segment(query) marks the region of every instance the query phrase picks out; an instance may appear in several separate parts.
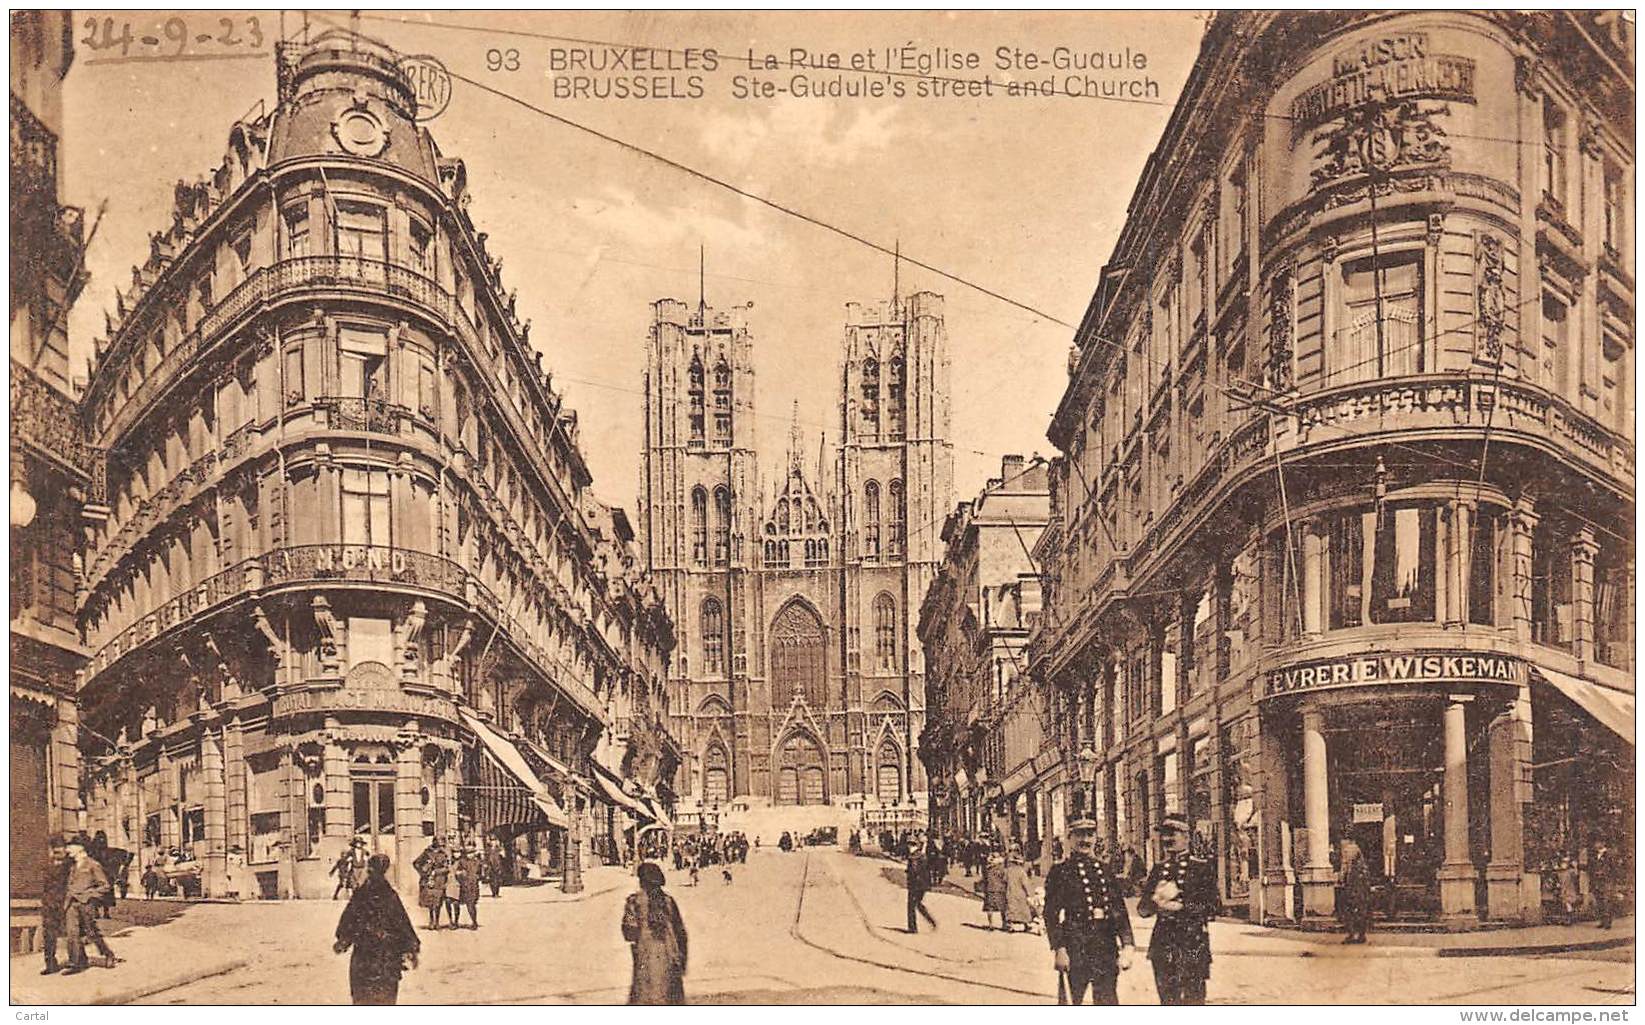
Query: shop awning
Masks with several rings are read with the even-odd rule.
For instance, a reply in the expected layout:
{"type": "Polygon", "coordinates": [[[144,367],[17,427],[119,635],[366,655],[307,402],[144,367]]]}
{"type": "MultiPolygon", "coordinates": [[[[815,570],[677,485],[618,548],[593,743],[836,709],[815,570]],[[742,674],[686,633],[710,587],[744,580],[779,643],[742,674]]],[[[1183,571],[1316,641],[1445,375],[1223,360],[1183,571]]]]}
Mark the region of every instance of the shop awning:
{"type": "Polygon", "coordinates": [[[663,807],[660,801],[651,797],[641,798],[650,810],[650,816],[657,824],[670,831],[674,830],[674,824],[663,807]]]}
{"type": "Polygon", "coordinates": [[[463,722],[478,738],[488,758],[503,769],[526,790],[528,799],[546,817],[550,824],[563,828],[569,827],[569,820],[563,809],[532,770],[521,753],[513,743],[467,712],[460,712],[463,722]]]}
{"type": "Polygon", "coordinates": [[[1555,688],[1605,726],[1631,744],[1635,744],[1635,698],[1633,694],[1616,690],[1573,676],[1534,665],[1530,668],[1534,676],[1555,688]]]}
{"type": "Polygon", "coordinates": [[[595,761],[591,760],[595,779],[600,788],[614,805],[624,808],[634,814],[644,818],[650,819],[655,817],[654,813],[643,803],[623,790],[620,779],[595,761]]]}

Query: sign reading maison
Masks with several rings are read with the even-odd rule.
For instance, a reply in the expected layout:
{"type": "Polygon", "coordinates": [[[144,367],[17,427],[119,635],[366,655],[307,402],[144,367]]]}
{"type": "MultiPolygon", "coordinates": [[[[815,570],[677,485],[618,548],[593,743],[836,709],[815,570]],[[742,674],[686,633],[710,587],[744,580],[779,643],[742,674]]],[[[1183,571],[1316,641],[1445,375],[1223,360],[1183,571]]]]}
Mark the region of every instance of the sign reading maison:
{"type": "Polygon", "coordinates": [[[1349,657],[1292,665],[1269,671],[1264,696],[1270,697],[1303,691],[1366,685],[1413,683],[1493,683],[1524,684],[1528,676],[1525,662],[1513,657],[1484,654],[1417,652],[1408,654],[1389,654],[1349,657]]]}
{"type": "Polygon", "coordinates": [[[1368,40],[1333,56],[1331,78],[1303,92],[1293,101],[1291,115],[1293,136],[1310,127],[1335,118],[1348,110],[1366,103],[1416,99],[1439,99],[1475,102],[1475,64],[1470,58],[1430,53],[1427,33],[1413,32],[1368,40]]]}

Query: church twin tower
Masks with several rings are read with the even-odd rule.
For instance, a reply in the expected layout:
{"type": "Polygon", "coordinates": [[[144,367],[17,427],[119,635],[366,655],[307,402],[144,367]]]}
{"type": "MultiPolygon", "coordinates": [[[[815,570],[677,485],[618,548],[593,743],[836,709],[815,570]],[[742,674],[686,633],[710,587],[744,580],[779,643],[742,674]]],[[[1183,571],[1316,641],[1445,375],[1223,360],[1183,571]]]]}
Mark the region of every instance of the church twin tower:
{"type": "Polygon", "coordinates": [[[763,817],[777,814],[784,828],[807,821],[828,825],[895,819],[925,806],[926,783],[916,746],[924,721],[924,669],[916,632],[919,605],[942,557],[940,526],[952,503],[948,356],[941,295],[923,292],[874,304],[849,303],[839,375],[838,443],[830,454],[819,442],[808,463],[796,412],[781,480],[769,493],[760,486],[750,305],[722,311],[669,299],[656,302],[647,344],[640,538],[649,571],[675,615],[678,642],[671,669],[673,719],[687,757],[680,808],[721,813],[725,828],[757,828],[763,817]],[[805,807],[809,812],[766,813],[764,808],[805,807]]]}

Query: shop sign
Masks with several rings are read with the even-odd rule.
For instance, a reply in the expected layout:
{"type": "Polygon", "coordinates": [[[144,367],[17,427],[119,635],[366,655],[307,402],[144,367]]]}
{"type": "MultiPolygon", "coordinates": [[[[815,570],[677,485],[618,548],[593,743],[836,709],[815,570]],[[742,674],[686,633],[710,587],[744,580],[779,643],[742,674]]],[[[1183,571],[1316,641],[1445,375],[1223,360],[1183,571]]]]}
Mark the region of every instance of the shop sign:
{"type": "Polygon", "coordinates": [[[1304,691],[1367,685],[1414,683],[1496,683],[1524,685],[1528,677],[1526,664],[1518,658],[1496,655],[1448,652],[1417,652],[1397,655],[1353,656],[1290,665],[1268,672],[1264,697],[1271,697],[1304,691]]]}
{"type": "Polygon", "coordinates": [[[1333,55],[1331,78],[1305,91],[1293,101],[1291,115],[1293,137],[1299,136],[1309,127],[1337,118],[1348,110],[1372,102],[1390,103],[1409,100],[1438,99],[1475,103],[1475,65],[1471,59],[1459,56],[1431,53],[1427,33],[1409,32],[1368,40],[1333,55]]]}
{"type": "Polygon", "coordinates": [[[1375,803],[1354,803],[1352,807],[1352,820],[1353,824],[1370,823],[1381,823],[1384,819],[1383,805],[1380,801],[1375,803]]]}

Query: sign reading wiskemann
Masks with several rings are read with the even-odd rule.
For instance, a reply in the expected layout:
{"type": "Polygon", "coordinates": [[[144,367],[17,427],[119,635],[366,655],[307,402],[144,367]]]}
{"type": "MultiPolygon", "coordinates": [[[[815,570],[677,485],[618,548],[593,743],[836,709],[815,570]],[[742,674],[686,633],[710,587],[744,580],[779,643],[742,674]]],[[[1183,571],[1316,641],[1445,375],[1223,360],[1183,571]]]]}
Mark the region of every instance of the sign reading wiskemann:
{"type": "Polygon", "coordinates": [[[1366,685],[1412,683],[1493,683],[1524,684],[1529,676],[1523,660],[1509,656],[1447,652],[1416,652],[1407,654],[1389,654],[1345,657],[1292,665],[1269,671],[1263,696],[1270,697],[1302,691],[1366,685]]]}
{"type": "Polygon", "coordinates": [[[1441,99],[1474,102],[1475,61],[1460,56],[1429,54],[1427,33],[1413,32],[1369,40],[1332,58],[1332,77],[1300,94],[1293,102],[1291,115],[1293,136],[1316,124],[1336,118],[1346,111],[1366,103],[1414,99],[1441,99]]]}

